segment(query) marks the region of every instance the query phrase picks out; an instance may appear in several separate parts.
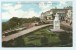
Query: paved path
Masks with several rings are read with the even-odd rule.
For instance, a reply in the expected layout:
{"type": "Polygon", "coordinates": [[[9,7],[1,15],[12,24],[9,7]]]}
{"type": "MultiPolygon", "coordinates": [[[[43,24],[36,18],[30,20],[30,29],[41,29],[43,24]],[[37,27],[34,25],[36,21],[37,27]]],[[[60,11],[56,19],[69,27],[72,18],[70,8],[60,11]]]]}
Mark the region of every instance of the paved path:
{"type": "Polygon", "coordinates": [[[51,25],[53,24],[47,24],[45,25],[37,26],[24,30],[14,34],[7,36],[2,38],[2,41],[8,41],[16,38],[26,34],[36,30],[41,28],[44,27],[51,25]]]}
{"type": "Polygon", "coordinates": [[[21,27],[23,28],[19,28],[11,30],[4,31],[2,34],[8,34],[10,32],[17,31],[27,28],[25,27],[21,27]]]}

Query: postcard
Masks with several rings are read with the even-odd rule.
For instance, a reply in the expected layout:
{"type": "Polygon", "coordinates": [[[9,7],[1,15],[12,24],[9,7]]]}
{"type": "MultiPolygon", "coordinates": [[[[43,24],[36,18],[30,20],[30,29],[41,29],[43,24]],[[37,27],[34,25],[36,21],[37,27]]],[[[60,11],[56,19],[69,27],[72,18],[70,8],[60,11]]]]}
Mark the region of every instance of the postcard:
{"type": "Polygon", "coordinates": [[[28,2],[22,1],[18,1],[20,2],[1,2],[1,6],[2,20],[2,47],[5,48],[16,47],[14,48],[19,47],[26,47],[24,48],[29,47],[72,47],[73,45],[73,32],[72,34],[73,29],[72,24],[73,24],[72,20],[73,22],[73,4],[72,6],[73,2],[71,1],[32,1],[28,2]]]}

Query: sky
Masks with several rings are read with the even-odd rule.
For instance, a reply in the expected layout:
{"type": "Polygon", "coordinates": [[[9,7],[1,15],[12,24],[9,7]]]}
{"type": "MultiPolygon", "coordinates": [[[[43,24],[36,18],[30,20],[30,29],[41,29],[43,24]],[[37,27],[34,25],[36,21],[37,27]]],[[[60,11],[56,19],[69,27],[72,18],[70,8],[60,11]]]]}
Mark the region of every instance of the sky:
{"type": "Polygon", "coordinates": [[[51,9],[56,7],[61,9],[62,8],[69,6],[72,6],[72,2],[70,1],[54,1],[44,2],[40,1],[42,2],[3,2],[1,3],[1,7],[2,19],[8,19],[8,20],[13,17],[24,18],[31,18],[35,16],[36,17],[40,17],[41,13],[44,12],[45,12],[51,9]]]}

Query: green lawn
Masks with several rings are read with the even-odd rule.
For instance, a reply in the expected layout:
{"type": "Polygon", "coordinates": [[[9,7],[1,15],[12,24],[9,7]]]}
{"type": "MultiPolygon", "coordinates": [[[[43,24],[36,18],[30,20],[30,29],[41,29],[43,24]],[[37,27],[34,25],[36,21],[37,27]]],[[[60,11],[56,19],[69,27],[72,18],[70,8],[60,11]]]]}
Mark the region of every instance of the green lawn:
{"type": "Polygon", "coordinates": [[[60,42],[60,40],[57,33],[54,33],[50,31],[49,32],[50,28],[53,28],[51,27],[44,27],[46,28],[42,28],[34,32],[28,34],[30,35],[26,36],[23,36],[24,41],[26,45],[31,44],[29,45],[42,46],[44,45],[45,47],[45,45],[48,46],[52,44],[55,44],[60,42]]]}
{"type": "Polygon", "coordinates": [[[64,32],[60,33],[50,31],[51,28],[52,30],[52,26],[47,26],[49,27],[45,27],[35,31],[22,36],[17,38],[14,40],[7,42],[5,43],[7,44],[3,43],[2,45],[5,46],[9,47],[7,46],[12,47],[10,46],[14,47],[12,46],[17,47],[72,47],[72,33],[68,33],[64,32]],[[15,45],[12,45],[12,42],[14,44],[15,42],[15,45]]]}

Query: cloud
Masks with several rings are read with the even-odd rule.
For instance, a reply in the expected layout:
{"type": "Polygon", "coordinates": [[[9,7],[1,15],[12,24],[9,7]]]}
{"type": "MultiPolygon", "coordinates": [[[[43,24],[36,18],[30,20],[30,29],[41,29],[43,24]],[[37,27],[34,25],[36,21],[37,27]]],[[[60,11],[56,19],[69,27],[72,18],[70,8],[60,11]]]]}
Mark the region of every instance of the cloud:
{"type": "Polygon", "coordinates": [[[13,8],[12,4],[6,3],[8,4],[2,4],[2,9],[7,10],[7,11],[13,9],[13,8]]]}
{"type": "Polygon", "coordinates": [[[72,6],[72,2],[71,1],[67,1],[61,0],[63,1],[58,1],[60,2],[58,6],[57,4],[57,8],[63,8],[68,6],[72,6]]]}
{"type": "Polygon", "coordinates": [[[67,1],[66,3],[68,4],[65,6],[73,6],[73,5],[72,1],[67,1]]]}
{"type": "Polygon", "coordinates": [[[66,1],[62,0],[61,2],[60,0],[60,4],[56,7],[59,8],[64,8],[66,5],[66,1]]]}
{"type": "Polygon", "coordinates": [[[29,9],[31,10],[25,11],[25,12],[23,16],[23,18],[31,18],[35,16],[35,17],[39,17],[40,14],[35,12],[36,11],[29,9]]]}
{"type": "Polygon", "coordinates": [[[52,7],[51,8],[52,2],[51,1],[46,3],[45,2],[41,2],[40,1],[39,6],[42,10],[42,12],[45,12],[51,9],[52,7]]]}
{"type": "Polygon", "coordinates": [[[26,11],[20,10],[18,10],[10,12],[10,13],[13,17],[26,18],[32,18],[34,16],[39,17],[39,14],[37,13],[33,10],[30,9],[26,11]]]}
{"type": "Polygon", "coordinates": [[[9,11],[9,14],[13,16],[13,17],[17,17],[21,18],[23,16],[24,12],[25,11],[18,9],[20,10],[14,10],[16,11],[12,10],[14,11],[9,11]]]}
{"type": "Polygon", "coordinates": [[[39,17],[40,14],[35,12],[34,10],[22,11],[24,10],[15,10],[17,11],[13,11],[9,12],[11,11],[2,13],[2,19],[9,19],[13,17],[24,18],[30,18],[35,17],[33,16],[39,17]]]}
{"type": "Polygon", "coordinates": [[[14,10],[20,9],[22,6],[20,3],[16,3],[16,5],[14,5],[11,3],[4,3],[6,4],[2,4],[2,9],[9,11],[14,10]]]}
{"type": "Polygon", "coordinates": [[[8,19],[12,18],[12,14],[11,16],[8,12],[3,12],[5,13],[2,13],[1,17],[2,15],[2,19],[8,19]]]}
{"type": "Polygon", "coordinates": [[[14,9],[20,9],[22,5],[19,3],[17,3],[14,7],[14,9]]]}
{"type": "Polygon", "coordinates": [[[8,4],[3,4],[2,7],[2,9],[6,10],[6,12],[2,12],[2,19],[9,19],[13,17],[22,17],[23,11],[21,10],[20,9],[22,5],[18,3],[17,4],[13,6],[11,3],[6,3],[8,4]]]}
{"type": "Polygon", "coordinates": [[[64,4],[62,5],[66,4],[66,1],[62,0],[61,2],[60,0],[60,4],[64,4]]]}
{"type": "Polygon", "coordinates": [[[6,12],[2,12],[2,19],[9,19],[13,17],[24,18],[30,18],[34,16],[39,17],[39,13],[36,13],[34,10],[30,8],[29,10],[25,11],[24,11],[21,9],[20,9],[22,5],[18,3],[14,6],[11,4],[3,4],[2,8],[5,10],[8,10],[6,12]],[[7,7],[7,8],[6,9],[6,7],[7,7]]]}
{"type": "Polygon", "coordinates": [[[19,17],[18,16],[20,17],[22,14],[23,13],[21,9],[20,11],[20,9],[22,5],[18,3],[15,5],[14,5],[11,3],[4,3],[6,4],[2,4],[2,9],[5,10],[6,10],[6,12],[2,12],[2,19],[9,19],[15,16],[19,17]]]}

